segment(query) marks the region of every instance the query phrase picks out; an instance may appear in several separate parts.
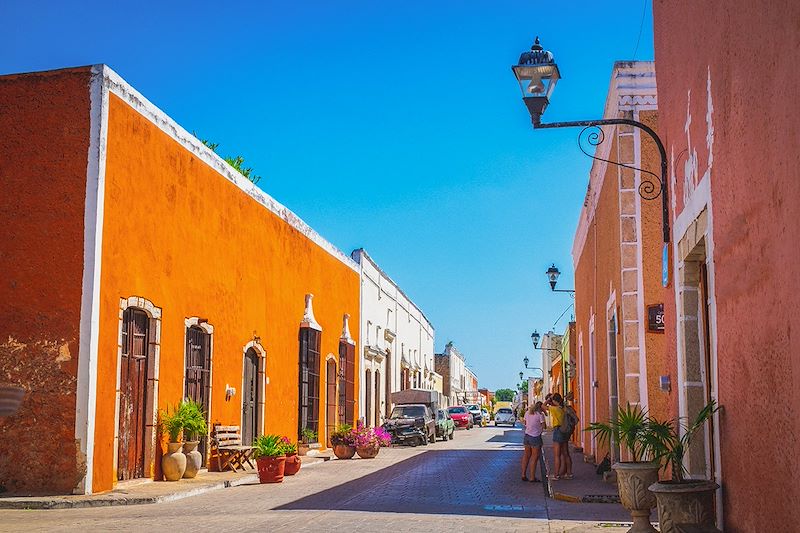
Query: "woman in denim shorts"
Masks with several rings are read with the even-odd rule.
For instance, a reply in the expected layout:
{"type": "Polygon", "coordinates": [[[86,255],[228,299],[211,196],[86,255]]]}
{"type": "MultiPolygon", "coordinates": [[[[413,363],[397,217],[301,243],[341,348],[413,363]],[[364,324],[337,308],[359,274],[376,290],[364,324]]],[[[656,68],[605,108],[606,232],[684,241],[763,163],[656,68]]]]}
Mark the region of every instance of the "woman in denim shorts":
{"type": "Polygon", "coordinates": [[[545,426],[545,422],[544,413],[542,409],[542,402],[539,401],[530,407],[524,417],[525,422],[524,445],[524,454],[522,460],[522,481],[540,482],[536,477],[536,468],[540,459],[543,443],[542,436],[545,426]],[[529,464],[533,472],[529,479],[527,475],[529,464]]]}

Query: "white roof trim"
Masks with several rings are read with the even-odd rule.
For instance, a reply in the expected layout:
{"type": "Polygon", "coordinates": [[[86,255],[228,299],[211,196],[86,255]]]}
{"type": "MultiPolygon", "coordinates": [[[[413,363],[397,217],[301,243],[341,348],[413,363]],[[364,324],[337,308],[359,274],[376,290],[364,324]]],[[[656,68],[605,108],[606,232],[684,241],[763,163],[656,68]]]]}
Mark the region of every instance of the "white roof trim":
{"type": "Polygon", "coordinates": [[[150,121],[169,136],[251,197],[354,271],[359,273],[358,264],[315,231],[293,212],[260,189],[231,167],[217,154],[213,152],[135,89],[107,65],[102,64],[92,67],[102,72],[104,85],[109,91],[122,99],[135,110],[150,121]]]}

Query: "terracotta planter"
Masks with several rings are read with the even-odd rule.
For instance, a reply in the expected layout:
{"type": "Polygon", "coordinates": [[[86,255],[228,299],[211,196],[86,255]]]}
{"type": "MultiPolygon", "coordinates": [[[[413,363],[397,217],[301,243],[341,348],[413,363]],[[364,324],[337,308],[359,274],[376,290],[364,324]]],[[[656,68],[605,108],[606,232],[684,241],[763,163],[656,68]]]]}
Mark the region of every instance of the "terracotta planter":
{"type": "Polygon", "coordinates": [[[200,441],[188,441],[183,443],[183,452],[186,457],[186,468],[182,478],[195,478],[202,465],[202,454],[196,449],[200,441]]]}
{"type": "Polygon", "coordinates": [[[714,493],[719,486],[713,482],[705,480],[689,480],[681,482],[657,482],[650,485],[649,490],[655,494],[657,501],[660,529],[660,533],[679,533],[678,526],[691,525],[702,531],[719,531],[715,526],[714,493]]]}
{"type": "Polygon", "coordinates": [[[657,532],[650,522],[651,511],[656,505],[655,495],[647,488],[658,481],[659,464],[650,462],[620,462],[610,466],[617,474],[619,493],[622,504],[630,513],[634,523],[628,533],[646,533],[657,532]]]}
{"type": "Polygon", "coordinates": [[[351,459],[355,455],[356,451],[355,447],[344,445],[339,444],[333,446],[334,453],[338,459],[351,459]]]}
{"type": "Polygon", "coordinates": [[[377,445],[373,447],[361,447],[355,448],[360,458],[365,459],[369,459],[373,458],[377,456],[380,449],[377,445]]]}
{"type": "Polygon", "coordinates": [[[279,456],[277,457],[260,457],[256,459],[260,484],[261,483],[279,483],[283,481],[285,470],[286,456],[279,456]]]}
{"type": "Polygon", "coordinates": [[[301,456],[306,456],[308,451],[310,449],[308,444],[299,443],[298,446],[298,455],[301,456]]]}
{"type": "Polygon", "coordinates": [[[182,478],[186,469],[187,461],[186,457],[182,451],[183,443],[179,442],[171,442],[167,444],[168,449],[167,453],[163,455],[161,460],[163,476],[166,481],[177,481],[182,478]]]}
{"type": "Polygon", "coordinates": [[[17,385],[3,384],[5,385],[0,385],[0,416],[12,416],[18,411],[25,393],[25,389],[17,385]]]}
{"type": "Polygon", "coordinates": [[[288,476],[297,474],[301,467],[301,460],[298,454],[292,454],[286,456],[285,469],[284,473],[288,476]]]}

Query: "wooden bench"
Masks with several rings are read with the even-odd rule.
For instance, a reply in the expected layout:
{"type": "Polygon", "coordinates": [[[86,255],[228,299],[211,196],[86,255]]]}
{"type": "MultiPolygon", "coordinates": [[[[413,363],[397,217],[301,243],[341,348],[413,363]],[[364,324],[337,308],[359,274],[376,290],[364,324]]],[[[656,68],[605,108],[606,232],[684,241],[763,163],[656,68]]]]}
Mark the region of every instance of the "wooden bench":
{"type": "Polygon", "coordinates": [[[239,426],[228,426],[216,425],[212,435],[211,446],[212,460],[216,458],[219,471],[225,471],[228,467],[236,473],[238,468],[245,469],[245,463],[254,469],[255,468],[250,459],[254,451],[252,446],[243,446],[239,426]]]}

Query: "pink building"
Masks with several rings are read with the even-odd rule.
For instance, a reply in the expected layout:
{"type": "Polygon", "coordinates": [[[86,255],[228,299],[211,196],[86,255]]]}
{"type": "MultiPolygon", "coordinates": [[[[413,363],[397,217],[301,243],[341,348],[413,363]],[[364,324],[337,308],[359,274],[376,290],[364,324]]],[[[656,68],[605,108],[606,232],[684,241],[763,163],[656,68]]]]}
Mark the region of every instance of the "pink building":
{"type": "Polygon", "coordinates": [[[689,457],[689,471],[695,477],[710,477],[722,485],[717,494],[717,525],[726,531],[797,531],[800,526],[800,460],[797,453],[800,442],[800,321],[796,289],[800,275],[800,125],[800,29],[800,1],[758,3],[743,0],[696,2],[685,0],[657,0],[654,4],[655,56],[658,81],[659,131],[669,158],[672,241],[669,251],[665,302],[667,358],[662,373],[671,378],[672,406],[680,416],[693,416],[709,399],[716,399],[723,407],[689,457]]]}

